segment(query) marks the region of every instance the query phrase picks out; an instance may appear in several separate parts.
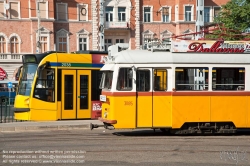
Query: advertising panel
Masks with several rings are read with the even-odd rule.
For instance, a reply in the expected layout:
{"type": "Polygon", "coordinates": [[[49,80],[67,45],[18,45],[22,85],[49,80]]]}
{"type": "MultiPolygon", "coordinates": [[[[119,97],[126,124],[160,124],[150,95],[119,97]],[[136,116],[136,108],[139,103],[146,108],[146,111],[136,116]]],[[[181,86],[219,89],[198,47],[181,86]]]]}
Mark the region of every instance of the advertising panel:
{"type": "Polygon", "coordinates": [[[102,111],[102,102],[100,101],[92,101],[92,112],[91,119],[99,119],[97,118],[101,117],[102,111]]]}
{"type": "Polygon", "coordinates": [[[172,51],[175,52],[183,52],[202,53],[242,53],[250,53],[250,41],[223,41],[197,40],[175,40],[173,41],[172,42],[172,51]]]}

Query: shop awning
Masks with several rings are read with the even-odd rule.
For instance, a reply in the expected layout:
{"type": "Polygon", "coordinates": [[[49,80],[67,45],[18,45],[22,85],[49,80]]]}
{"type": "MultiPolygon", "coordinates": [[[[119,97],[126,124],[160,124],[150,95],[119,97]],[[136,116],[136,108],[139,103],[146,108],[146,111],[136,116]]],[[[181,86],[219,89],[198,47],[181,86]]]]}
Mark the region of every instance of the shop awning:
{"type": "Polygon", "coordinates": [[[8,76],[6,71],[2,68],[0,66],[0,80],[8,79],[7,78],[8,76]]]}

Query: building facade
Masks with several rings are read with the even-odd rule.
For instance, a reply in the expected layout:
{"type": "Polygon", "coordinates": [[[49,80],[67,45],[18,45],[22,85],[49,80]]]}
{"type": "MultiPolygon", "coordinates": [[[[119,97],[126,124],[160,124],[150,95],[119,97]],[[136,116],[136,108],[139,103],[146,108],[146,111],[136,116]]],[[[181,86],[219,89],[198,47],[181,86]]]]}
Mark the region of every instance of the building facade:
{"type": "MultiPolygon", "coordinates": [[[[100,31],[104,32],[103,44],[104,42],[104,50],[107,50],[108,46],[118,43],[129,43],[130,49],[143,49],[151,40],[161,40],[164,38],[168,38],[174,35],[180,35],[196,31],[196,24],[197,14],[196,9],[197,3],[204,7],[202,18],[205,24],[212,23],[214,18],[220,10],[221,5],[226,4],[228,0],[0,0],[0,67],[7,72],[9,80],[13,80],[16,70],[21,64],[21,57],[23,54],[36,53],[40,53],[53,50],[71,52],[82,50],[100,50],[100,31]],[[103,26],[99,26],[102,19],[103,26]]],[[[186,36],[192,39],[194,36],[186,36]]]]}

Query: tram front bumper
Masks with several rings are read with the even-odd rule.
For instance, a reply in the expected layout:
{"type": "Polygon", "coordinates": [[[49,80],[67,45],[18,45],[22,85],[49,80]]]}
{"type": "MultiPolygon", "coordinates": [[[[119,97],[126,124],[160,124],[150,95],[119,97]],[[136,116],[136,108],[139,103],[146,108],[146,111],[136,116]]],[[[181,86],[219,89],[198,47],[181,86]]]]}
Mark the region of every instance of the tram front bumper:
{"type": "Polygon", "coordinates": [[[110,120],[104,119],[100,117],[97,119],[102,122],[103,122],[103,125],[95,124],[90,123],[90,129],[93,130],[94,128],[103,127],[106,129],[110,129],[110,130],[114,129],[113,123],[114,124],[118,123],[117,122],[117,120],[110,120]]]}
{"type": "Polygon", "coordinates": [[[111,124],[112,125],[117,123],[117,120],[110,120],[104,119],[100,117],[99,116],[98,120],[104,123],[111,124]]]}
{"type": "Polygon", "coordinates": [[[14,108],[14,112],[30,112],[30,108],[14,108]]]}

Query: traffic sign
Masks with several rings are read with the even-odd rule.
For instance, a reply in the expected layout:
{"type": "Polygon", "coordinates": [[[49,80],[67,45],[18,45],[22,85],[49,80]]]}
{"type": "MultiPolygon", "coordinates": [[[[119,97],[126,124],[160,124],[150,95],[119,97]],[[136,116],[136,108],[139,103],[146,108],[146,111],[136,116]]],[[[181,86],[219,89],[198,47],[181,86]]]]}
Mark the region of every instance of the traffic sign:
{"type": "Polygon", "coordinates": [[[8,82],[8,88],[12,88],[13,87],[12,82],[8,82]]]}

